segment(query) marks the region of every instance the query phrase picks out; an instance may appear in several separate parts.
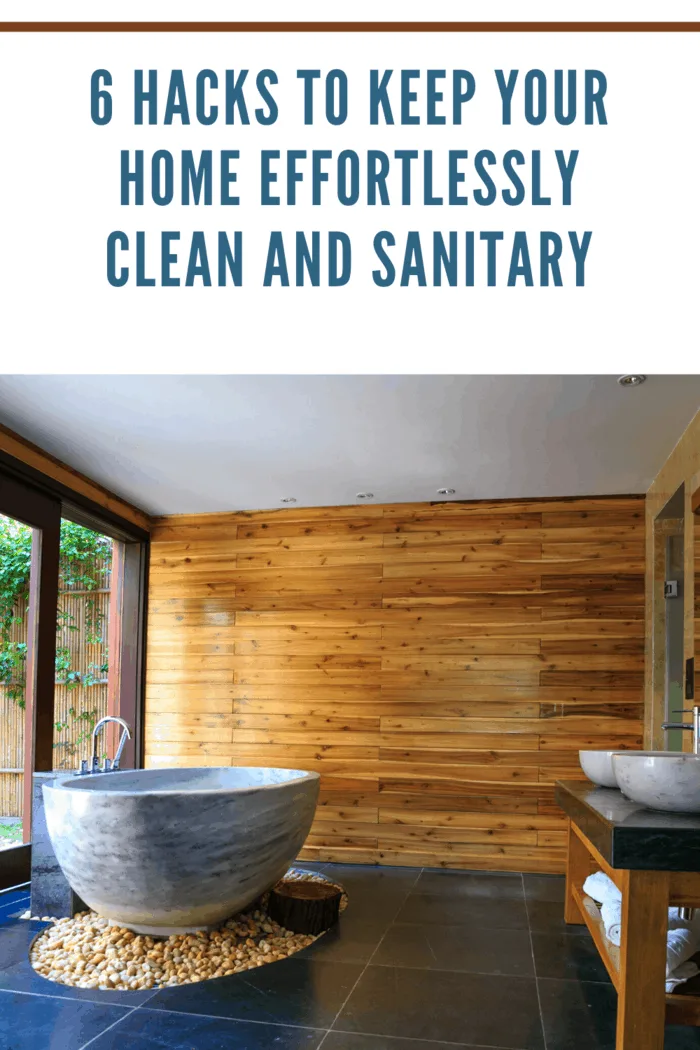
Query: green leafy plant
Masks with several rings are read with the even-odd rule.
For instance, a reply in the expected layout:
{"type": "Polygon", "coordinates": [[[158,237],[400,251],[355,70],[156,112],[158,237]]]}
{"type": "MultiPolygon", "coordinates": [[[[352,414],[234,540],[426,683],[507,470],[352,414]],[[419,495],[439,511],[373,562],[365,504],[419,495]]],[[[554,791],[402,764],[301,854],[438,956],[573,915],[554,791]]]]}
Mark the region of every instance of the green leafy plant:
{"type": "Polygon", "coordinates": [[[24,707],[24,673],[27,645],[13,640],[13,628],[23,621],[19,613],[20,603],[28,597],[31,556],[32,531],[28,526],[0,515],[0,684],[4,685],[8,695],[24,707]]]}
{"type": "MultiPolygon", "coordinates": [[[[0,514],[0,685],[20,707],[24,707],[27,644],[13,639],[14,629],[22,623],[21,606],[29,596],[32,532],[30,527],[0,514]]],[[[83,592],[75,596],[84,603],[85,641],[92,645],[104,645],[104,619],[94,599],[88,595],[108,583],[112,554],[112,540],[71,521],[62,520],[60,536],[60,587],[64,590],[83,592]]],[[[105,650],[100,664],[91,663],[85,673],[72,668],[70,647],[59,643],[56,652],[56,681],[69,689],[86,688],[103,683],[108,673],[108,657],[105,650]]],[[[55,745],[73,755],[79,746],[92,731],[97,717],[97,708],[77,711],[71,706],[69,716],[84,728],[74,741],[62,741],[55,745]]],[[[57,632],[78,630],[69,611],[60,607],[57,611],[57,632]]],[[[70,722],[57,722],[55,727],[59,733],[70,727],[70,722]]]]}

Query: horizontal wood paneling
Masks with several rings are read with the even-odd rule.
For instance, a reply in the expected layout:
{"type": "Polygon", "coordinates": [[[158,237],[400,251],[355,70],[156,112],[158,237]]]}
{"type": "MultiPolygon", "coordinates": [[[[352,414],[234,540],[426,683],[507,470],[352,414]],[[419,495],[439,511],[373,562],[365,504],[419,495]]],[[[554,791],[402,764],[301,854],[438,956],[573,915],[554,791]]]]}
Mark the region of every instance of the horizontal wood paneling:
{"type": "Polygon", "coordinates": [[[303,855],[319,860],[561,872],[565,850],[563,817],[552,799],[557,777],[580,777],[577,749],[641,746],[644,657],[644,504],[639,498],[573,500],[397,505],[171,517],[154,522],[151,553],[146,745],[148,765],[262,764],[315,769],[322,774],[321,804],[303,855]]]}

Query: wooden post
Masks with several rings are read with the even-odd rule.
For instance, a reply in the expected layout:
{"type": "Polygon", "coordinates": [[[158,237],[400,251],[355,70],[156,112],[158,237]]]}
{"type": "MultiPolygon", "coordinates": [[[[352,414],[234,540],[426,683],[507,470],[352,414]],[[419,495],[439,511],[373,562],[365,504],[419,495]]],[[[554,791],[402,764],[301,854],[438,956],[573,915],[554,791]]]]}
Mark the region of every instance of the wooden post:
{"type": "Polygon", "coordinates": [[[48,504],[48,510],[41,528],[34,528],[32,545],[30,583],[27,665],[26,669],[23,807],[23,840],[25,844],[31,842],[31,820],[34,771],[50,771],[53,767],[53,736],[56,640],[60,530],[60,503],[48,504]]]}
{"type": "Polygon", "coordinates": [[[591,862],[589,853],[582,841],[574,831],[572,821],[568,819],[568,839],[566,873],[565,910],[565,921],[569,924],[585,925],[584,920],[572,893],[573,886],[580,890],[591,869],[591,862]]]}
{"type": "Polygon", "coordinates": [[[663,1050],[666,1000],[665,986],[666,966],[666,945],[669,899],[669,877],[666,871],[624,871],[622,878],[622,927],[618,998],[616,1050],[663,1050]]]}
{"type": "MultiPolygon", "coordinates": [[[[113,540],[112,551],[111,583],[108,613],[108,643],[109,663],[107,693],[107,715],[120,716],[121,682],[122,621],[123,575],[123,543],[113,540]]],[[[107,725],[103,731],[105,736],[101,747],[111,759],[115,755],[121,730],[117,726],[107,725]]]]}

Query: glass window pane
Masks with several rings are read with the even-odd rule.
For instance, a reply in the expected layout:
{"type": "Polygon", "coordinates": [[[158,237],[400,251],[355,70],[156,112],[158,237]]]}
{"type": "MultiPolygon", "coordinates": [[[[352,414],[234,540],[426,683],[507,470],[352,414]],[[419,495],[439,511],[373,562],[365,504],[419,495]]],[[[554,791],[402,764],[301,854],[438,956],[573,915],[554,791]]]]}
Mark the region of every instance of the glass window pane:
{"type": "MultiPolygon", "coordinates": [[[[112,576],[114,541],[110,538],[67,519],[61,519],[59,596],[57,626],[56,681],[54,708],[54,769],[74,770],[80,767],[81,760],[90,758],[92,745],[92,731],[97,721],[109,712],[109,645],[110,611],[113,603],[112,576]]],[[[100,739],[100,755],[109,745],[109,738],[100,739]]]]}

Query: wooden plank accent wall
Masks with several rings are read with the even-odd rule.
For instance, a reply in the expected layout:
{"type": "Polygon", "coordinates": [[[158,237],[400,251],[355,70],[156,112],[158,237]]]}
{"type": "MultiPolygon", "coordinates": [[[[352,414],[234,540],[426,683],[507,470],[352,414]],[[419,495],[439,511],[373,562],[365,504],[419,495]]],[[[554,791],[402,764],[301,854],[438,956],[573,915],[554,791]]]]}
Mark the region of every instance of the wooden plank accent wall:
{"type": "Polygon", "coordinates": [[[564,870],[565,825],[552,797],[557,777],[580,777],[577,749],[641,746],[644,648],[644,501],[632,498],[362,506],[163,518],[153,522],[147,668],[146,765],[261,765],[308,768],[322,773],[321,805],[302,856],[318,860],[552,872],[564,870]]]}

